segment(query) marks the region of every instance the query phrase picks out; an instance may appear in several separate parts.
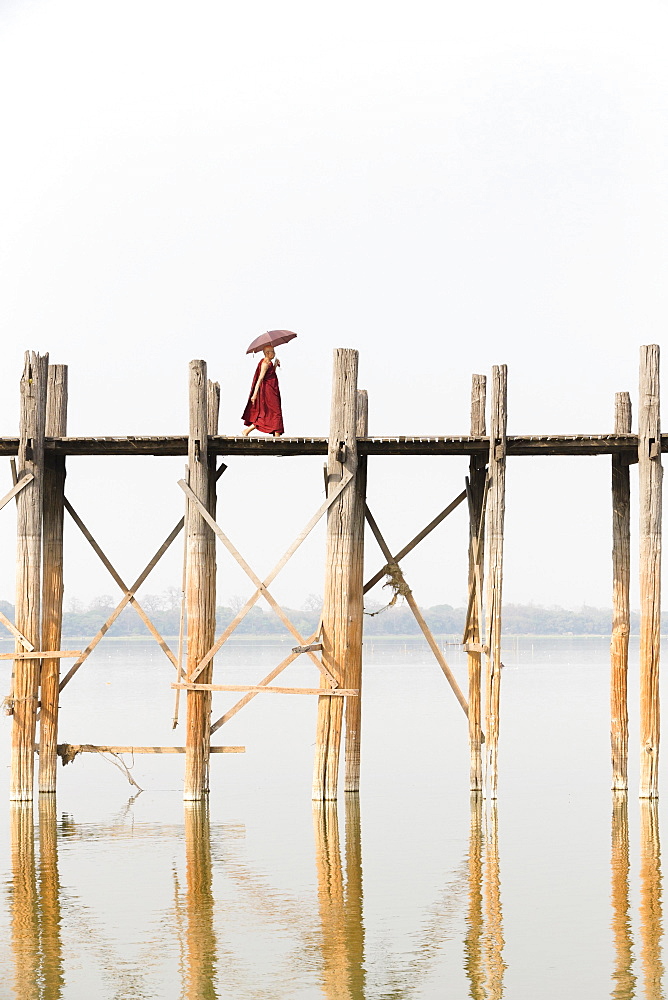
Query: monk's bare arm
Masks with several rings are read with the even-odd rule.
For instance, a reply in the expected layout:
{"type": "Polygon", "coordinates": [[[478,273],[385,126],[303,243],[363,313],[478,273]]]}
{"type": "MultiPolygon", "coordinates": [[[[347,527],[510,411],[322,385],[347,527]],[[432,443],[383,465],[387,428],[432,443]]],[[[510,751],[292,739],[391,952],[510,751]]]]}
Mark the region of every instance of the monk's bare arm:
{"type": "Polygon", "coordinates": [[[271,362],[266,359],[264,359],[262,363],[260,373],[255,386],[251,399],[252,402],[255,402],[259,391],[260,386],[265,376],[267,371],[270,366],[271,362]]]}

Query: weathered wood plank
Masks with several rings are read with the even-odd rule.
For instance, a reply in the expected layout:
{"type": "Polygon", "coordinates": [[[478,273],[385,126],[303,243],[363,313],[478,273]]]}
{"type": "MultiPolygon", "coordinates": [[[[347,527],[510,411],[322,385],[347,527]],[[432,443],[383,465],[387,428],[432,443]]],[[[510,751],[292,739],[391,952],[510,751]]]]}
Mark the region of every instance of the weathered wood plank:
{"type": "MultiPolygon", "coordinates": [[[[363,627],[364,613],[364,563],[365,513],[367,478],[367,456],[358,456],[354,486],[354,500],[351,512],[351,548],[348,611],[348,644],[345,666],[344,687],[357,690],[357,694],[346,699],[344,709],[345,717],[344,788],[345,792],[358,792],[360,779],[362,720],[363,627]]],[[[368,435],[368,393],[358,389],[356,411],[356,433],[360,438],[368,435]]]]}
{"type": "MultiPolygon", "coordinates": [[[[468,498],[469,526],[469,612],[465,634],[468,668],[468,705],[470,764],[470,790],[475,793],[483,790],[481,684],[483,643],[482,584],[482,569],[484,554],[484,529],[486,489],[486,464],[484,456],[471,456],[470,460],[466,494],[468,498]]],[[[473,374],[472,378],[471,401],[471,436],[486,436],[486,376],[473,374]]]]}
{"type": "MultiPolygon", "coordinates": [[[[32,481],[17,494],[16,610],[15,615],[16,627],[35,648],[41,643],[41,585],[44,440],[46,412],[48,357],[26,351],[23,373],[20,384],[20,444],[18,454],[18,484],[25,475],[33,475],[32,481]]],[[[10,783],[10,799],[14,801],[31,801],[33,796],[34,778],[33,744],[35,740],[39,676],[39,658],[15,659],[12,689],[13,713],[10,783]]],[[[23,653],[23,644],[17,641],[16,652],[23,653]]]]}
{"type": "MultiPolygon", "coordinates": [[[[43,507],[42,623],[41,644],[42,650],[58,650],[61,642],[64,583],[63,578],[63,537],[64,519],[65,457],[49,452],[45,457],[43,507]]],[[[39,729],[40,736],[39,789],[40,793],[56,793],[60,665],[58,657],[44,657],[41,667],[39,729]]],[[[46,408],[46,435],[63,437],[66,433],[68,392],[68,370],[66,365],[49,365],[46,408]]]]}
{"type": "Polygon", "coordinates": [[[662,493],[662,469],[660,453],[654,447],[660,439],[659,345],[641,346],[639,398],[639,425],[638,446],[640,537],[640,739],[641,745],[640,798],[657,798],[659,793],[659,750],[660,728],[659,675],[660,649],[662,493]]]}
{"type": "MultiPolygon", "coordinates": [[[[612,790],[626,790],[628,786],[628,701],[627,696],[628,654],[630,627],[630,469],[625,455],[612,455],[612,568],[613,586],[612,590],[613,610],[611,643],[610,650],[611,664],[610,685],[612,790]]],[[[631,433],[631,398],[628,392],[616,393],[615,406],[615,432],[620,433],[631,433]]]]}
{"type": "Polygon", "coordinates": [[[496,799],[498,784],[498,749],[500,714],[502,600],[505,501],[506,441],[507,415],[507,366],[493,366],[492,379],[489,459],[489,487],[487,503],[487,585],[486,622],[489,650],[486,656],[486,716],[487,772],[490,799],[496,799]]]}
{"type": "MultiPolygon", "coordinates": [[[[340,684],[345,680],[349,630],[351,565],[356,498],[354,489],[346,489],[328,510],[324,594],[322,618],[322,660],[329,672],[340,684]]],[[[358,351],[340,348],[334,351],[328,458],[328,489],[330,494],[345,475],[355,476],[357,468],[357,392],[358,351]]],[[[336,800],[338,791],[339,758],[344,704],[339,698],[323,697],[318,701],[312,794],[313,800],[336,800]]],[[[320,686],[327,686],[324,677],[320,686]]]]}
{"type": "Polygon", "coordinates": [[[184,682],[186,683],[173,683],[171,688],[193,691],[244,692],[282,694],[316,695],[321,696],[353,697],[359,695],[357,690],[342,688],[307,688],[281,687],[262,685],[226,685],[184,682]]]}
{"type": "MultiPolygon", "coordinates": [[[[190,680],[215,639],[215,537],[195,505],[191,502],[188,507],[186,576],[187,632],[187,662],[186,675],[190,680]]],[[[207,407],[207,370],[205,361],[193,360],[189,367],[189,431],[188,448],[189,486],[195,498],[206,507],[210,501],[207,407]]],[[[183,798],[187,801],[199,801],[207,796],[209,789],[209,765],[211,693],[205,690],[190,690],[187,694],[186,743],[187,747],[183,798]]],[[[211,683],[213,667],[212,660],[201,673],[202,683],[211,683]]]]}

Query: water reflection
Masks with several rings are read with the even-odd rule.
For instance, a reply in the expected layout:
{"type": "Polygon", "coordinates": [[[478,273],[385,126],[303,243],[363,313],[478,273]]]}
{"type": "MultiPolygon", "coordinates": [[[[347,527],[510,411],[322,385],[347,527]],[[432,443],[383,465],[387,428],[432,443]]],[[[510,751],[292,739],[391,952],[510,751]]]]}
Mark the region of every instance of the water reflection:
{"type": "Polygon", "coordinates": [[[649,1000],[663,1000],[665,995],[662,986],[664,970],[661,953],[662,919],[661,869],[658,808],[658,801],[654,799],[642,799],[640,803],[640,917],[641,961],[644,996],[649,1000]]]}
{"type": "Polygon", "coordinates": [[[22,1000],[40,1000],[39,978],[40,966],[39,918],[35,863],[32,803],[10,803],[11,856],[12,872],[10,893],[11,907],[11,935],[14,960],[14,981],[15,995],[22,1000]]]}
{"type": "Polygon", "coordinates": [[[346,837],[346,883],[344,887],[339,838],[338,812],[336,802],[314,802],[313,807],[316,869],[321,931],[320,937],[322,958],[321,981],[324,996],[329,1000],[363,1000],[365,991],[364,954],[364,936],[362,914],[362,876],[359,798],[356,793],[347,793],[345,825],[346,837]]]}
{"type": "Polygon", "coordinates": [[[211,841],[208,802],[191,802],[185,804],[186,899],[185,996],[190,1000],[219,1000],[215,984],[216,966],[216,941],[214,929],[214,899],[212,888],[211,841]]]}
{"type": "Polygon", "coordinates": [[[468,929],[464,944],[465,950],[465,968],[469,983],[469,996],[474,1000],[500,1000],[503,996],[503,986],[504,974],[507,967],[503,957],[505,942],[503,929],[498,838],[498,811],[496,799],[491,801],[486,813],[481,793],[472,793],[471,798],[471,818],[469,848],[469,880],[468,929]]]}
{"type": "Polygon", "coordinates": [[[614,791],[613,795],[612,814],[611,860],[611,882],[612,926],[615,954],[612,1000],[634,1000],[636,977],[632,971],[633,959],[633,943],[630,913],[629,884],[630,864],[629,851],[628,797],[626,791],[614,791]]]}

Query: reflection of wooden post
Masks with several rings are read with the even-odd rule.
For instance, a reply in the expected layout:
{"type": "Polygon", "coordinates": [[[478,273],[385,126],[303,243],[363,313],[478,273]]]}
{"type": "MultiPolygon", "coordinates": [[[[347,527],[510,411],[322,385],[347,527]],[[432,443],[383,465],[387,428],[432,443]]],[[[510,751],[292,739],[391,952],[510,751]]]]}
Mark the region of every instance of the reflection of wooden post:
{"type": "MultiPolygon", "coordinates": [[[[359,791],[360,771],[361,721],[364,597],[364,544],[367,462],[366,456],[359,456],[354,486],[355,490],[354,507],[352,514],[352,549],[349,606],[349,625],[348,654],[346,659],[345,688],[358,690],[358,696],[347,696],[345,700],[345,723],[346,727],[344,788],[346,792],[359,791]]],[[[368,397],[366,391],[360,390],[357,394],[357,436],[364,437],[368,436],[368,397]]]]}
{"type": "Polygon", "coordinates": [[[363,902],[360,803],[358,795],[345,795],[345,865],[346,869],[345,910],[346,935],[350,990],[349,994],[350,1000],[365,1000],[365,988],[363,902]]]}
{"type": "Polygon", "coordinates": [[[34,844],[34,836],[32,804],[20,802],[10,805],[10,825],[12,876],[11,883],[11,935],[14,963],[15,996],[24,1000],[39,1000],[41,993],[39,983],[39,933],[34,844]]]}
{"type": "MultiPolygon", "coordinates": [[[[613,571],[613,617],[611,643],[611,682],[610,686],[612,789],[626,790],[628,786],[627,768],[628,750],[628,712],[627,695],[628,653],[630,626],[630,483],[628,454],[614,454],[612,458],[612,503],[613,537],[612,557],[613,571]]],[[[616,393],[615,406],[615,434],[631,434],[631,404],[629,392],[616,393]]]]}
{"type": "Polygon", "coordinates": [[[640,798],[658,798],[659,788],[658,779],[660,730],[659,687],[661,585],[661,537],[662,485],[659,386],[659,345],[641,346],[639,401],[639,432],[638,436],[640,533],[640,739],[641,743],[640,798]]]}
{"type": "Polygon", "coordinates": [[[471,815],[468,866],[469,864],[469,902],[467,924],[467,932],[464,944],[465,957],[464,966],[470,986],[469,993],[472,1000],[485,1000],[484,983],[484,972],[482,963],[483,913],[483,880],[482,857],[483,844],[482,833],[482,797],[480,793],[472,793],[470,799],[471,815]]]}
{"type": "MultiPolygon", "coordinates": [[[[15,623],[20,632],[32,643],[35,649],[40,649],[40,615],[43,469],[48,357],[27,352],[20,387],[20,424],[18,456],[18,478],[29,473],[35,477],[17,496],[16,616],[15,623]]],[[[12,748],[10,791],[10,800],[31,800],[33,795],[34,773],[34,752],[39,673],[39,659],[14,660],[12,748]]],[[[17,642],[16,653],[24,652],[23,646],[17,642]]]]}
{"type": "Polygon", "coordinates": [[[629,911],[629,838],[627,793],[623,791],[613,792],[611,863],[611,899],[613,912],[612,927],[615,949],[615,969],[613,973],[613,980],[615,984],[614,997],[630,998],[634,996],[636,978],[632,971],[633,959],[633,944],[629,911]]]}
{"type": "MultiPolygon", "coordinates": [[[[472,644],[480,645],[482,641],[482,624],[479,613],[483,597],[477,590],[477,585],[482,583],[483,563],[484,532],[480,530],[483,513],[483,502],[486,472],[485,458],[476,455],[470,457],[469,476],[469,574],[468,583],[471,608],[468,634],[465,638],[472,644]]],[[[469,651],[467,656],[469,685],[468,711],[470,756],[470,788],[473,792],[483,790],[482,749],[481,682],[481,651],[469,651]]],[[[486,432],[485,410],[486,406],[486,376],[472,375],[471,413],[471,436],[484,436],[486,432]]]]}
{"type": "Polygon", "coordinates": [[[314,802],[313,811],[319,905],[321,921],[322,983],[323,996],[329,1000],[337,1000],[350,997],[348,986],[349,974],[346,940],[346,927],[343,880],[339,839],[337,806],[335,802],[314,802]]]}
{"type": "MultiPolygon", "coordinates": [[[[193,502],[188,506],[187,541],[187,616],[188,628],[187,651],[187,677],[191,677],[201,661],[213,644],[215,636],[215,538],[193,502]]],[[[187,695],[186,754],[184,797],[187,801],[200,801],[209,791],[209,781],[211,692],[202,690],[188,690],[187,695]]],[[[207,507],[210,501],[207,417],[208,393],[205,361],[196,360],[190,363],[189,401],[189,432],[188,459],[190,486],[196,497],[207,507]]],[[[197,679],[198,683],[212,683],[213,661],[205,667],[197,679]]]]}
{"type": "MultiPolygon", "coordinates": [[[[341,686],[344,682],[349,639],[350,589],[356,503],[355,487],[353,482],[331,506],[327,515],[327,541],[325,586],[322,625],[322,661],[341,686]]],[[[357,466],[356,425],[358,352],[350,349],[335,349],[328,458],[328,492],[332,491],[347,473],[355,474],[357,466]]],[[[323,696],[318,698],[318,712],[312,796],[314,800],[334,800],[337,796],[339,757],[343,708],[342,698],[323,696]]],[[[321,687],[327,684],[321,677],[321,687]]]]}
{"type": "Polygon", "coordinates": [[[51,795],[42,795],[39,800],[39,870],[40,874],[39,891],[39,906],[41,930],[41,977],[43,985],[43,997],[49,1000],[58,1000],[62,997],[65,983],[62,954],[60,888],[58,866],[56,798],[51,795]]]}
{"type": "Polygon", "coordinates": [[[488,562],[486,623],[488,636],[487,677],[486,733],[488,757],[489,796],[493,799],[497,797],[498,770],[498,754],[501,672],[502,583],[503,579],[503,543],[504,539],[507,397],[507,366],[493,367],[490,428],[489,477],[490,482],[487,506],[487,558],[488,562]]]}
{"type": "Polygon", "coordinates": [[[484,951],[485,955],[487,998],[491,1000],[500,1000],[503,996],[503,980],[506,964],[503,959],[504,944],[500,884],[500,873],[498,843],[498,818],[496,801],[492,801],[489,812],[485,848],[486,860],[485,865],[486,873],[484,895],[484,904],[486,931],[484,951]]]}
{"type": "Polygon", "coordinates": [[[663,932],[662,917],[661,870],[658,808],[656,799],[640,801],[640,915],[641,955],[644,995],[650,1000],[663,1000],[664,995],[662,985],[664,970],[661,953],[661,943],[663,932]]]}
{"type": "MultiPolygon", "coordinates": [[[[63,529],[65,473],[65,457],[46,452],[44,463],[43,540],[42,621],[42,650],[60,650],[61,644],[63,589],[63,529]]],[[[56,792],[60,659],[44,659],[41,671],[39,778],[39,792],[56,792]]],[[[67,378],[68,370],[66,365],[49,365],[48,378],[45,433],[47,437],[66,437],[68,383],[67,378]]]]}
{"type": "Polygon", "coordinates": [[[213,920],[214,909],[208,805],[206,801],[186,803],[185,810],[186,892],[187,935],[186,945],[187,983],[183,995],[189,1000],[211,1000],[218,996],[215,985],[216,969],[216,943],[213,920]]]}

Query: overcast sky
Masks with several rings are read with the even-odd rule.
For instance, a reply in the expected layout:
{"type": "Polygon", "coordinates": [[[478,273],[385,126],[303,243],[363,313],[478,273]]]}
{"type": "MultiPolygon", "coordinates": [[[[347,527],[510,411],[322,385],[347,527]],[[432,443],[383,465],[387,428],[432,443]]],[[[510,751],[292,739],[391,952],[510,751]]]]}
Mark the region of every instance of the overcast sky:
{"type": "MultiPolygon", "coordinates": [[[[612,431],[614,392],[628,388],[636,401],[638,345],[662,341],[667,312],[666,185],[668,178],[666,4],[603,2],[342,2],[330,8],[309,2],[2,0],[0,6],[1,194],[0,269],[4,357],[0,371],[0,436],[17,434],[18,386],[24,348],[50,352],[51,361],[70,364],[70,435],[186,433],[187,361],[203,357],[222,388],[221,433],[237,434],[255,362],[244,354],[248,342],[267,328],[288,327],[300,337],[280,350],[286,434],[327,434],[332,348],[343,346],[360,350],[360,386],[369,390],[372,435],[468,433],[470,374],[509,364],[509,433],[612,431]]],[[[610,605],[610,459],[516,459],[509,462],[505,598],[516,602],[610,605]]],[[[181,514],[181,459],[78,459],[69,462],[68,495],[124,576],[134,578],[181,514]]],[[[322,499],[322,459],[233,459],[221,483],[220,521],[260,575],[270,568],[322,499]]],[[[394,549],[402,545],[461,490],[466,461],[437,458],[370,460],[369,502],[394,549]]],[[[461,509],[405,564],[408,578],[423,605],[464,602],[466,523],[461,509]]],[[[322,589],[323,535],[319,531],[273,589],[291,605],[322,589]]],[[[71,530],[68,534],[67,599],[115,593],[113,582],[71,530]]],[[[0,513],[0,598],[13,599],[13,508],[0,513]]],[[[180,582],[179,543],[145,588],[153,593],[180,582]]],[[[250,589],[221,552],[219,601],[250,589]]],[[[382,561],[371,539],[368,545],[369,574],[382,561]]]]}

